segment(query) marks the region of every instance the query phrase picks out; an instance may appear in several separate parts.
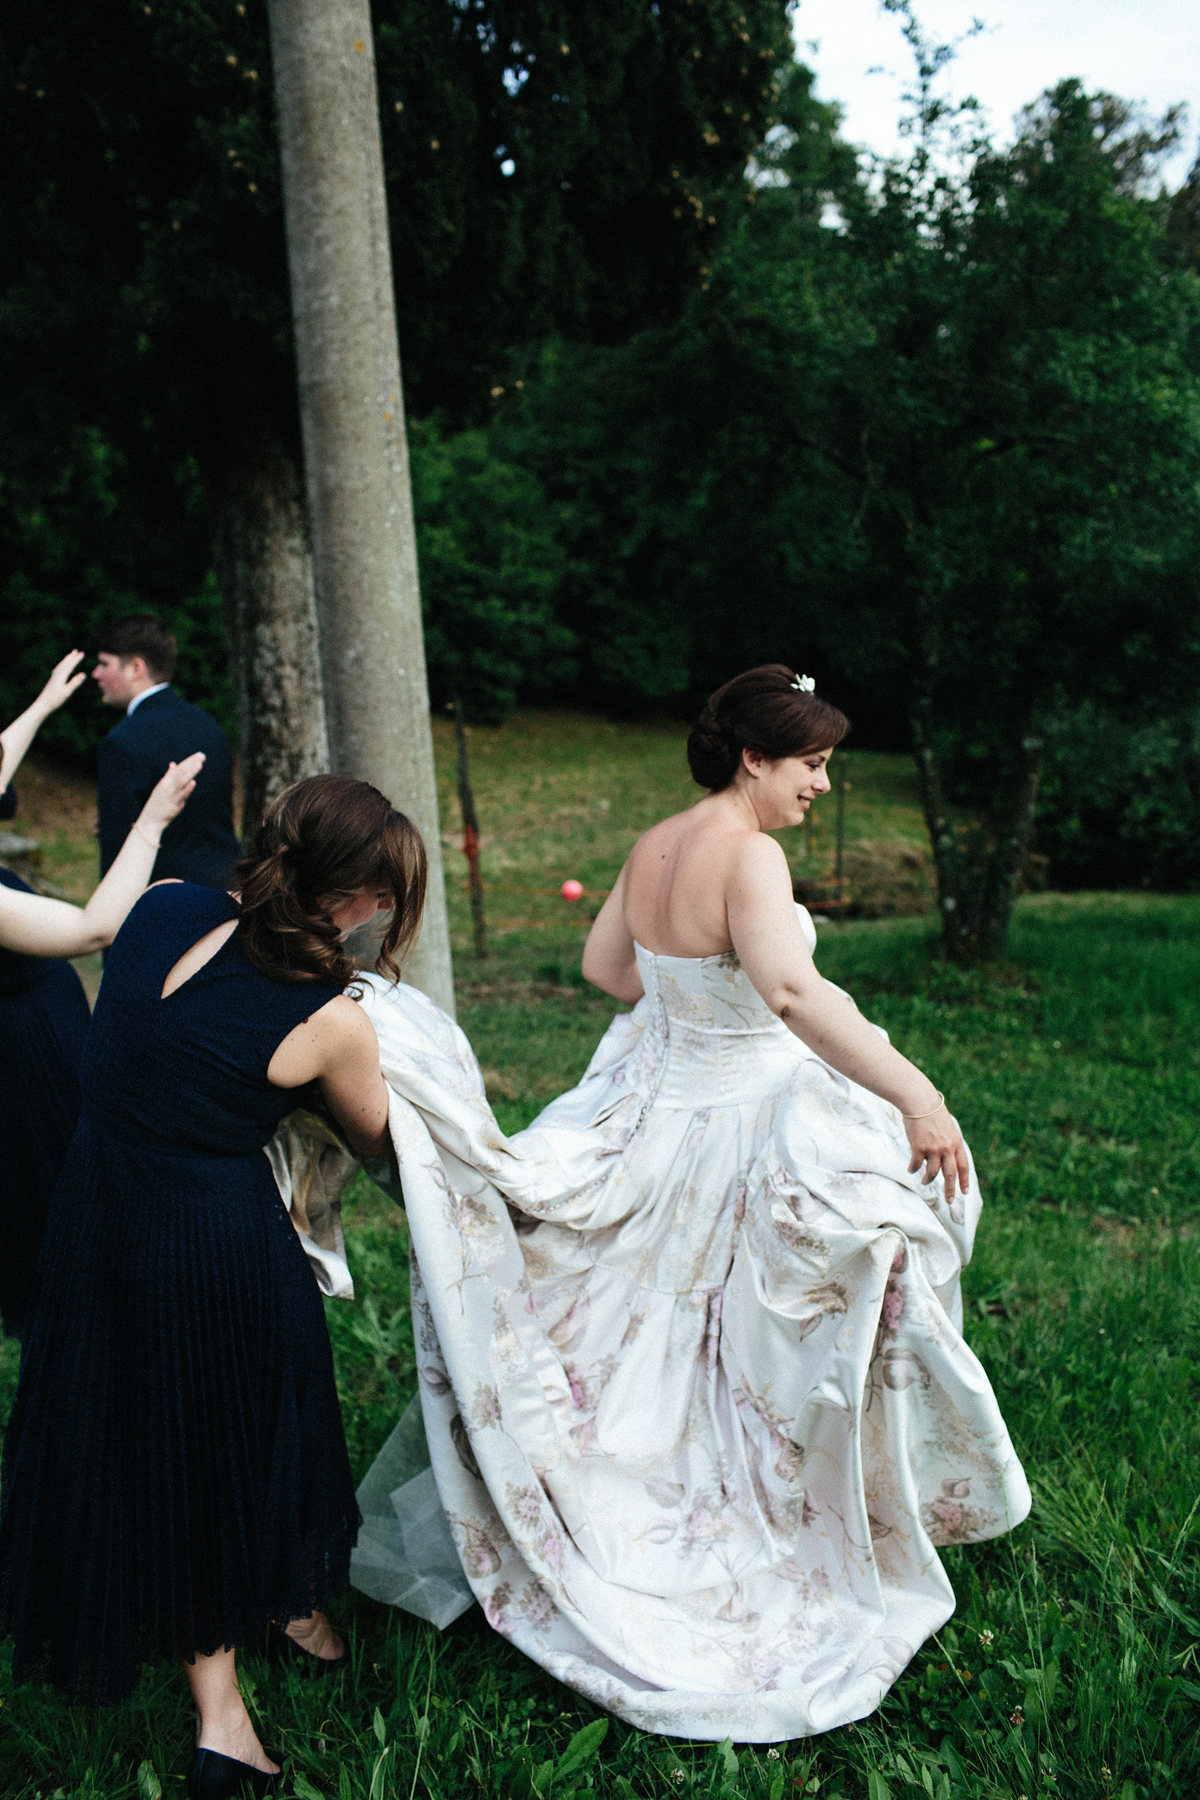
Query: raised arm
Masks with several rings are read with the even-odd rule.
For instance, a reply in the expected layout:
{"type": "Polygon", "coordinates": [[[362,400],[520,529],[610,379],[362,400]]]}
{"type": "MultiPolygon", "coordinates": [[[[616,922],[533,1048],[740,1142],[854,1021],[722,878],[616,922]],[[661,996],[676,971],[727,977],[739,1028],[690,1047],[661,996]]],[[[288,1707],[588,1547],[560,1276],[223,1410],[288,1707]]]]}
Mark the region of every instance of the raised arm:
{"type": "Polygon", "coordinates": [[[83,651],[71,650],[54,668],[42,691],[31,705],[0,733],[0,795],[6,791],[14,777],[41,724],[69,698],[86,679],[84,672],[75,673],[84,655],[83,651]]]}
{"type": "Polygon", "coordinates": [[[960,1130],[929,1079],[881,1036],[852,1005],[817,973],[803,936],[793,903],[790,873],[781,847],[767,835],[758,834],[748,839],[733,865],[725,891],[730,936],[745,973],[770,1009],[832,1068],[899,1108],[912,1151],[910,1173],[923,1166],[926,1182],[942,1171],[948,1198],[968,1183],[968,1162],[960,1130]]]}
{"type": "Polygon", "coordinates": [[[24,954],[59,958],[85,955],[109,945],[150,879],[163,829],[179,813],[195,786],[195,779],[206,758],[198,752],[178,765],[172,764],[152,792],[109,871],[83,909],[54,899],[0,887],[0,944],[24,954]]]}

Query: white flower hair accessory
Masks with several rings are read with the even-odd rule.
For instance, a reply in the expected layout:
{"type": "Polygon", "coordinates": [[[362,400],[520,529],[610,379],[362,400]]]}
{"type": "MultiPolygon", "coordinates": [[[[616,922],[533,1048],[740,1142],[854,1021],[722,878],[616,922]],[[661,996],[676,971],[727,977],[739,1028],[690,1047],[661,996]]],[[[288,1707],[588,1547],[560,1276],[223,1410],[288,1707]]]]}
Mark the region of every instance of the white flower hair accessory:
{"type": "Polygon", "coordinates": [[[815,679],[807,675],[798,675],[791,684],[791,689],[805,693],[813,693],[815,689],[815,679]]]}

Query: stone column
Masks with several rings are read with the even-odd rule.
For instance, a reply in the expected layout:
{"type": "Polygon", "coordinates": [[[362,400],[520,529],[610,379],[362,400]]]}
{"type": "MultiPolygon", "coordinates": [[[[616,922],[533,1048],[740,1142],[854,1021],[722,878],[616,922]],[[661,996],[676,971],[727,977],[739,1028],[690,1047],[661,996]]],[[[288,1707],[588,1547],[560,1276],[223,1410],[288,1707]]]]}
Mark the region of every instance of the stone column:
{"type": "Polygon", "coordinates": [[[308,501],[332,767],[374,783],[417,823],[429,852],[430,880],[424,926],[408,977],[450,1013],[454,1003],[391,264],[369,0],[268,0],[308,501]]]}

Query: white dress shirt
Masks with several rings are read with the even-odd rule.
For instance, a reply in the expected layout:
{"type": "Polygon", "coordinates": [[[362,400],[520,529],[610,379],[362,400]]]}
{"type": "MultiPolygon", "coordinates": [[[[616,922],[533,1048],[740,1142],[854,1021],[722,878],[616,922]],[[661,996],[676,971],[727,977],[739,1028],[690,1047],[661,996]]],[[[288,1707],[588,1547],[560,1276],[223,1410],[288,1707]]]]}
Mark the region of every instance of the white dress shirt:
{"type": "Polygon", "coordinates": [[[142,701],[154,694],[164,690],[170,686],[170,682],[164,681],[144,690],[133,698],[127,706],[126,717],[130,717],[142,701]]]}

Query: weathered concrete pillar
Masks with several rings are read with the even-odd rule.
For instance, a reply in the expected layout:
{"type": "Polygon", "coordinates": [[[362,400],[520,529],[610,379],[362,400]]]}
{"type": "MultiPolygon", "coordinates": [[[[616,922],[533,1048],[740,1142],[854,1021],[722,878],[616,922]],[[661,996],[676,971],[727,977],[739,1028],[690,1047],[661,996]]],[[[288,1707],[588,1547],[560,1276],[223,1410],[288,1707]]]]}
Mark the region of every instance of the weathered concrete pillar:
{"type": "Polygon", "coordinates": [[[451,1013],[453,990],[384,183],[369,0],[268,0],[308,500],[332,767],[374,783],[419,825],[429,853],[430,881],[425,923],[408,977],[451,1013]]]}

